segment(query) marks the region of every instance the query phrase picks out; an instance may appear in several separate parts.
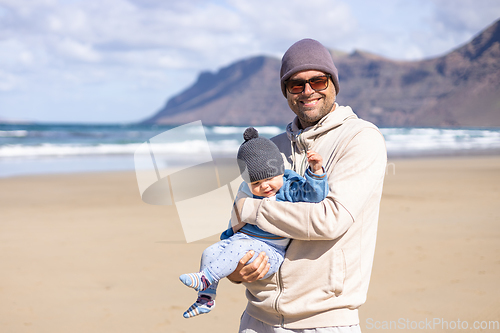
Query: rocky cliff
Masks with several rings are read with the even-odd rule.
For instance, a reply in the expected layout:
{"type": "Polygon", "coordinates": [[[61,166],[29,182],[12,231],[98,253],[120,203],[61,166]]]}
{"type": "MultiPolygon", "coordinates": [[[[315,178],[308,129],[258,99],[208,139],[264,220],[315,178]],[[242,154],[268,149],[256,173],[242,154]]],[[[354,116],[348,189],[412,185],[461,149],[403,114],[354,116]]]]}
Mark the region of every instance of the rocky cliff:
{"type": "MultiPolygon", "coordinates": [[[[359,116],[380,126],[469,127],[500,127],[500,20],[475,37],[472,41],[440,57],[418,61],[395,61],[362,51],[358,51],[348,54],[332,50],[332,55],[339,71],[340,91],[337,101],[342,105],[350,105],[359,116]]],[[[200,74],[196,83],[168,101],[165,107],[144,123],[181,124],[201,119],[205,125],[284,125],[291,121],[294,115],[289,109],[279,87],[279,75],[280,59],[260,56],[239,61],[215,73],[205,72],[200,74]]]]}

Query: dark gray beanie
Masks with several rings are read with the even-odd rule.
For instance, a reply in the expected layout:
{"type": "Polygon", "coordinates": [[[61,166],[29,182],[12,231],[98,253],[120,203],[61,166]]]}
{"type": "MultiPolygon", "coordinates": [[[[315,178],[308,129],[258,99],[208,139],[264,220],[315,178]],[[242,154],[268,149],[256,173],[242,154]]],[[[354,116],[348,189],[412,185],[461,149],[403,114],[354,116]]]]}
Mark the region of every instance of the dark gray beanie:
{"type": "Polygon", "coordinates": [[[287,50],[282,59],[282,64],[280,73],[282,93],[286,97],[285,81],[298,72],[306,70],[318,70],[330,74],[334,83],[337,95],[339,92],[339,88],[338,71],[334,63],[330,53],[322,44],[315,40],[311,39],[302,39],[294,44],[287,50]]]}
{"type": "Polygon", "coordinates": [[[277,146],[270,140],[259,136],[258,132],[254,127],[250,127],[245,130],[243,135],[245,142],[243,142],[239,149],[237,156],[239,168],[242,176],[245,181],[250,183],[284,174],[284,163],[280,152],[277,146]]]}

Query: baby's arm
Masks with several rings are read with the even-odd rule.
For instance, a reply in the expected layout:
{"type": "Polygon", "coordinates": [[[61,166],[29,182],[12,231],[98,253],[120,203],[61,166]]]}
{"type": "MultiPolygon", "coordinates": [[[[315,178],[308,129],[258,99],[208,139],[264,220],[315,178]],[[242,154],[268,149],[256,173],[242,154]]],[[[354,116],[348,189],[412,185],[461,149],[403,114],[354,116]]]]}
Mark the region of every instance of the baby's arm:
{"type": "MultiPolygon", "coordinates": [[[[285,201],[296,202],[312,202],[317,203],[323,201],[329,191],[328,180],[325,171],[322,165],[323,163],[323,159],[321,155],[315,151],[309,150],[307,153],[308,163],[309,161],[309,167],[306,171],[303,177],[297,174],[289,178],[290,182],[288,182],[286,189],[283,193],[286,199],[285,201]]],[[[289,172],[294,172],[290,170],[289,172]]]]}
{"type": "Polygon", "coordinates": [[[314,151],[310,150],[308,151],[307,152],[307,156],[311,171],[316,174],[319,175],[323,174],[323,170],[322,166],[323,160],[320,154],[319,154],[314,151]]]}

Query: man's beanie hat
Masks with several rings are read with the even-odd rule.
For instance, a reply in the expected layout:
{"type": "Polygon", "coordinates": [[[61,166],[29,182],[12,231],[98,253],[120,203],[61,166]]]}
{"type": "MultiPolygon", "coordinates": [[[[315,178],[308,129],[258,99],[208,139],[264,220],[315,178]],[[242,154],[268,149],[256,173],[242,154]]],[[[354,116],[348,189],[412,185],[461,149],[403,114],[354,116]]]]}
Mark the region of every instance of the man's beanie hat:
{"type": "Polygon", "coordinates": [[[338,71],[334,63],[330,53],[322,44],[315,40],[311,39],[302,39],[294,44],[287,50],[282,59],[282,64],[280,72],[282,93],[286,97],[285,81],[298,72],[306,70],[318,70],[330,74],[332,78],[337,94],[339,93],[339,88],[338,71]]]}
{"type": "Polygon", "coordinates": [[[245,181],[250,183],[284,174],[284,165],[282,157],[277,146],[270,140],[259,136],[258,132],[254,127],[250,127],[245,130],[243,135],[245,142],[243,142],[238,151],[237,157],[240,170],[242,176],[245,181]]]}

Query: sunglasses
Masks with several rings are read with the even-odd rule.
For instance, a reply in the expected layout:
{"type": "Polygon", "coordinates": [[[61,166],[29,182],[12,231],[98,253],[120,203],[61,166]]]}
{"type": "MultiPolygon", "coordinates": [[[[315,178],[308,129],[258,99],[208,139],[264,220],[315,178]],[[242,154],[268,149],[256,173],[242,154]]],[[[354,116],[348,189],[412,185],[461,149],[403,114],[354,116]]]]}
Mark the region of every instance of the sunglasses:
{"type": "Polygon", "coordinates": [[[316,91],[320,91],[325,90],[328,86],[329,78],[332,76],[327,74],[328,75],[314,77],[308,80],[289,80],[285,82],[286,90],[291,94],[298,94],[302,93],[305,89],[306,84],[308,83],[312,89],[316,91]]]}

